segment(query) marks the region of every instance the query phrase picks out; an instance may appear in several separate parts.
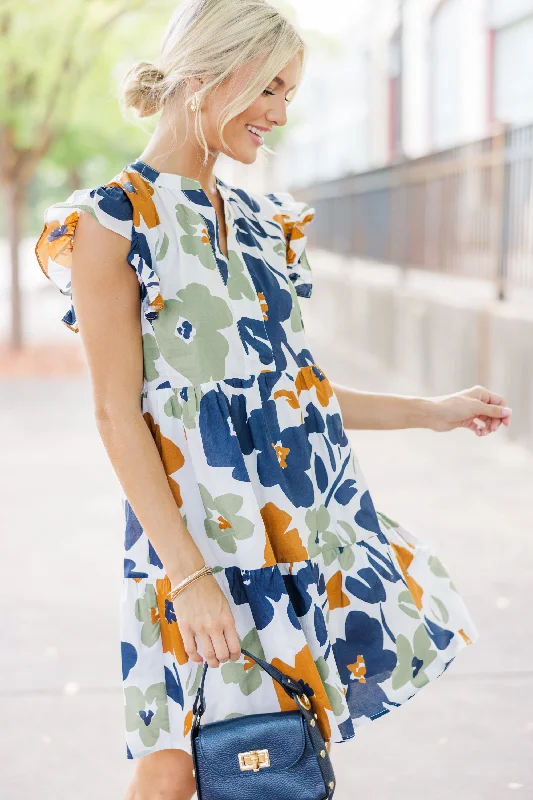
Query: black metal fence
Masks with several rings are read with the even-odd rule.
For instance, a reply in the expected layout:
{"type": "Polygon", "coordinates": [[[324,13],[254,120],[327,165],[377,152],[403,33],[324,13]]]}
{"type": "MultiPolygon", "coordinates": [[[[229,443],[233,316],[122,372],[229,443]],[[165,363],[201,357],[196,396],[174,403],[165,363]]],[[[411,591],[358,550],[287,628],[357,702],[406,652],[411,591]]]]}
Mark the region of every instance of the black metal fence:
{"type": "Polygon", "coordinates": [[[294,193],[315,207],[317,217],[309,230],[309,244],[339,253],[400,265],[494,281],[499,298],[504,299],[508,284],[533,289],[533,124],[517,127],[506,126],[493,136],[419,158],[396,163],[379,169],[308,187],[294,193]]]}

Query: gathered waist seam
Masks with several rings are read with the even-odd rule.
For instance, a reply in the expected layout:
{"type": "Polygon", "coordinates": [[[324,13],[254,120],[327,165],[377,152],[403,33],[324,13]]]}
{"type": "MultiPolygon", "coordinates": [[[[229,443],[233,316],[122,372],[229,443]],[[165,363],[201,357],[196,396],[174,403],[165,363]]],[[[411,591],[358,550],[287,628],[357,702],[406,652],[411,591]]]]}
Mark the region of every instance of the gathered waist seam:
{"type": "MultiPolygon", "coordinates": [[[[153,386],[143,383],[141,394],[151,393],[167,389],[179,391],[185,389],[192,391],[197,390],[207,391],[224,383],[230,386],[233,384],[241,383],[245,385],[241,388],[245,388],[248,383],[250,387],[258,380],[268,380],[267,376],[278,376],[283,375],[287,376],[290,380],[294,381],[300,368],[298,366],[294,373],[288,370],[268,370],[243,377],[239,376],[216,379],[198,384],[186,384],[180,383],[173,378],[162,376],[158,386],[153,386]]],[[[319,367],[315,364],[308,364],[307,367],[319,367]]]]}

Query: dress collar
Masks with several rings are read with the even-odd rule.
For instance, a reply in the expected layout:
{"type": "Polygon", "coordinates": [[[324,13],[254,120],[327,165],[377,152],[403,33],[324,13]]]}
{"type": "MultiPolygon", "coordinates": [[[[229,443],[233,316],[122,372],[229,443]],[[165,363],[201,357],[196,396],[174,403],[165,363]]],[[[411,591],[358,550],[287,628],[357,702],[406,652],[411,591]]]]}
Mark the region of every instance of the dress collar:
{"type": "MultiPolygon", "coordinates": [[[[193,190],[200,191],[208,198],[199,180],[187,177],[174,173],[160,172],[139,159],[137,159],[126,166],[125,170],[132,169],[138,172],[148,182],[180,190],[193,190]]],[[[215,175],[217,187],[229,190],[230,187],[223,181],[215,175]]]]}

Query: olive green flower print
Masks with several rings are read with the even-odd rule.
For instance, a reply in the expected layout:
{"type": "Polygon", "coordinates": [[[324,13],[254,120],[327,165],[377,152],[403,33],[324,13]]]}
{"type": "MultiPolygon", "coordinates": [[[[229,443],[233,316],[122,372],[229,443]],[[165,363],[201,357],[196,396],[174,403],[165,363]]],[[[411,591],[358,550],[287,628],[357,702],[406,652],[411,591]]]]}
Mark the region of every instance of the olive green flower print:
{"type": "Polygon", "coordinates": [[[153,381],[160,377],[155,365],[155,363],[160,356],[160,354],[156,338],[152,335],[147,333],[142,336],[143,359],[144,367],[144,376],[147,381],[153,381]]]}
{"type": "Polygon", "coordinates": [[[387,516],[382,512],[376,510],[376,514],[387,529],[394,528],[399,528],[399,523],[391,518],[387,516]]]}
{"type": "Polygon", "coordinates": [[[214,270],[217,266],[206,227],[205,223],[201,216],[190,207],[179,203],[176,207],[176,218],[184,233],[180,240],[181,245],[184,252],[190,255],[196,256],[202,265],[207,269],[214,270]]]}
{"type": "Polygon", "coordinates": [[[229,493],[213,498],[205,486],[199,484],[200,492],[206,513],[205,526],[206,533],[210,538],[216,540],[223,552],[232,553],[237,553],[237,540],[250,538],[254,531],[254,523],[242,516],[238,515],[243,503],[242,497],[229,493]]]}
{"type": "Polygon", "coordinates": [[[443,578],[447,578],[449,582],[449,588],[457,593],[457,588],[451,579],[447,570],[442,562],[437,556],[433,554],[429,557],[428,561],[428,565],[432,573],[437,577],[443,578]]]}
{"type": "Polygon", "coordinates": [[[150,685],[144,694],[137,686],[129,686],[124,689],[125,702],[126,730],[130,732],[138,730],[144,747],[151,747],[158,741],[161,730],[170,732],[166,689],[164,681],[150,685]]]}
{"type": "Polygon", "coordinates": [[[229,295],[232,300],[238,300],[244,297],[250,300],[255,300],[255,295],[254,290],[244,271],[244,264],[235,251],[229,251],[228,256],[228,279],[227,286],[229,295]]]}
{"type": "Polygon", "coordinates": [[[330,513],[324,504],[315,509],[309,509],[306,514],[305,519],[306,524],[310,531],[307,547],[310,559],[321,553],[325,565],[329,567],[337,558],[341,567],[346,570],[354,564],[355,557],[350,546],[346,547],[337,534],[328,530],[331,520],[330,513]]]}
{"type": "Polygon", "coordinates": [[[332,533],[327,530],[330,523],[330,516],[329,512],[325,506],[321,505],[316,509],[309,509],[306,514],[305,519],[306,524],[310,531],[308,539],[307,549],[310,557],[312,558],[322,552],[323,548],[321,540],[327,541],[330,537],[334,537],[334,544],[339,545],[340,541],[332,533]]]}
{"type": "MultiPolygon", "coordinates": [[[[221,666],[221,672],[224,683],[237,683],[243,695],[248,696],[260,686],[262,681],[261,668],[257,663],[245,655],[244,658],[244,663],[235,662],[230,660],[221,666]]],[[[258,635],[257,629],[254,627],[245,635],[241,641],[241,646],[245,649],[263,659],[266,657],[258,635]]]]}
{"type": "Polygon", "coordinates": [[[430,681],[424,672],[437,656],[437,652],[431,648],[431,640],[423,624],[416,629],[413,639],[413,648],[403,633],[397,636],[396,643],[398,662],[391,676],[392,688],[396,690],[411,682],[414,687],[420,689],[430,681]]]}
{"type": "Polygon", "coordinates": [[[323,656],[320,656],[315,662],[318,671],[330,702],[333,713],[337,716],[342,716],[345,710],[344,695],[340,689],[327,682],[327,679],[329,675],[329,667],[323,656]]]}
{"type": "Polygon", "coordinates": [[[199,400],[195,394],[190,395],[187,400],[183,400],[181,396],[178,396],[180,390],[174,387],[172,396],[164,403],[164,411],[167,416],[182,419],[185,428],[190,429],[196,428],[196,423],[199,400]]]}
{"type": "Polygon", "coordinates": [[[155,588],[153,584],[146,584],[145,592],[143,597],[136,600],[135,607],[135,616],[142,623],[141,634],[141,640],[144,645],[151,648],[158,640],[160,635],[160,625],[155,588]]]}
{"type": "Polygon", "coordinates": [[[169,365],[183,375],[194,385],[212,380],[222,380],[225,375],[225,361],[229,351],[229,346],[225,336],[218,331],[229,327],[233,322],[232,314],[226,302],[221,298],[212,295],[204,284],[191,283],[177,293],[177,300],[169,299],[165,301],[165,309],[161,311],[153,322],[154,332],[162,355],[169,365]]]}
{"type": "Polygon", "coordinates": [[[159,261],[163,260],[165,258],[168,248],[169,243],[169,239],[168,234],[164,233],[162,241],[157,243],[156,250],[156,260],[159,261]]]}

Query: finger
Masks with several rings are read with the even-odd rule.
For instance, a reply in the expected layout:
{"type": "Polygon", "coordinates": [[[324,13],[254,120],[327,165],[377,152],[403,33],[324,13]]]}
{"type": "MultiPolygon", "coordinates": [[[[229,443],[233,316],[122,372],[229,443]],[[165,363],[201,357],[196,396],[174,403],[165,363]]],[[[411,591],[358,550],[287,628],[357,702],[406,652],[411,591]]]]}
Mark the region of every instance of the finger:
{"type": "Polygon", "coordinates": [[[225,627],[224,632],[225,638],[228,646],[230,658],[233,660],[238,660],[241,655],[241,646],[239,637],[235,628],[234,623],[225,627]]]}
{"type": "Polygon", "coordinates": [[[229,649],[222,628],[215,631],[211,631],[210,635],[213,645],[216,657],[220,663],[226,662],[229,658],[229,649]]]}
{"type": "Polygon", "coordinates": [[[483,398],[485,402],[486,402],[492,405],[497,405],[502,407],[506,407],[507,403],[504,397],[499,395],[494,392],[488,392],[488,398],[483,398]]]}
{"type": "Polygon", "coordinates": [[[487,429],[487,433],[491,433],[496,431],[502,423],[503,419],[508,419],[506,418],[501,419],[497,418],[488,418],[483,416],[479,418],[485,423],[487,429]]]}
{"type": "Polygon", "coordinates": [[[180,630],[182,637],[184,648],[189,657],[193,661],[200,662],[203,660],[201,656],[198,652],[197,647],[194,636],[191,630],[185,626],[181,626],[180,630]]]}
{"type": "Polygon", "coordinates": [[[490,390],[483,386],[479,386],[477,390],[473,392],[471,396],[477,397],[480,400],[486,403],[494,405],[506,406],[506,401],[504,397],[500,395],[495,392],[490,390]]]}
{"type": "Polygon", "coordinates": [[[210,636],[205,630],[196,634],[201,650],[203,656],[210,667],[218,667],[219,663],[216,657],[214,647],[210,636]]]}
{"type": "Polygon", "coordinates": [[[475,407],[477,412],[475,416],[480,417],[484,416],[488,417],[501,419],[510,416],[512,413],[512,409],[506,406],[494,405],[480,401],[478,401],[475,407]]]}
{"type": "Polygon", "coordinates": [[[482,431],[486,426],[486,419],[477,416],[470,419],[467,423],[467,427],[475,432],[482,431]]]}

